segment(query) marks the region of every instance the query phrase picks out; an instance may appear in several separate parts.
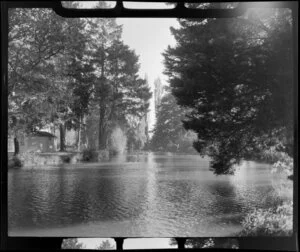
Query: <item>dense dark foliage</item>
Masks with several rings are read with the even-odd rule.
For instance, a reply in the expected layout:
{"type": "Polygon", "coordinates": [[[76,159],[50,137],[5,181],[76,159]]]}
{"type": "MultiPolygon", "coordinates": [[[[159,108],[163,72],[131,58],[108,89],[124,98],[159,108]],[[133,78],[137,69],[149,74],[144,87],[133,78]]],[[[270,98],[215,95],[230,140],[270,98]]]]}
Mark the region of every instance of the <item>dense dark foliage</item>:
{"type": "Polygon", "coordinates": [[[217,174],[229,174],[234,172],[233,165],[238,163],[242,159],[247,159],[259,156],[262,151],[272,146],[287,153],[292,156],[293,150],[293,113],[292,50],[292,28],[290,11],[286,9],[251,9],[243,17],[228,19],[208,19],[202,20],[180,19],[180,29],[170,29],[178,44],[174,47],[169,47],[164,54],[165,58],[165,72],[169,77],[172,92],[176,98],[179,105],[192,109],[184,120],[184,128],[197,132],[198,138],[194,145],[198,152],[212,157],[212,169],[217,174]]]}

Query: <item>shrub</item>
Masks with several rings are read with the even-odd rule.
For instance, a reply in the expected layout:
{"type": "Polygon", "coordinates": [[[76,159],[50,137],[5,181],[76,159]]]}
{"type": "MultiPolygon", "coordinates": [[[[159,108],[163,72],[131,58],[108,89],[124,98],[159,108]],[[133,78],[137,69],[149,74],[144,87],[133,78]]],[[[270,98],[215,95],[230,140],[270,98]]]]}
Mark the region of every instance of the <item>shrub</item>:
{"type": "Polygon", "coordinates": [[[82,153],[82,161],[92,161],[94,158],[95,160],[96,154],[94,149],[87,148],[89,149],[84,149],[82,153]]]}
{"type": "Polygon", "coordinates": [[[18,157],[14,156],[13,159],[15,168],[16,167],[21,167],[22,166],[22,162],[21,161],[18,157]]]}
{"type": "Polygon", "coordinates": [[[286,174],[288,178],[289,177],[293,174],[293,158],[292,158],[288,156],[285,157],[273,164],[272,172],[275,173],[279,173],[286,174]]]}
{"type": "Polygon", "coordinates": [[[61,161],[62,159],[63,163],[70,163],[71,158],[69,157],[71,156],[61,156],[61,161]]]}
{"type": "Polygon", "coordinates": [[[95,152],[97,156],[96,157],[98,162],[104,161],[108,161],[110,157],[110,152],[107,150],[101,150],[97,152],[95,152]]]}
{"type": "Polygon", "coordinates": [[[13,156],[12,159],[8,160],[8,167],[11,168],[18,168],[23,166],[23,164],[21,160],[16,156],[13,156]]]}
{"type": "Polygon", "coordinates": [[[291,181],[293,177],[293,158],[289,157],[290,156],[286,156],[272,165],[272,173],[277,176],[276,177],[277,179],[272,183],[275,191],[280,198],[289,200],[292,198],[293,194],[293,182],[291,181]]]}
{"type": "Polygon", "coordinates": [[[118,154],[118,150],[114,149],[109,149],[109,156],[112,157],[117,155],[118,154]]]}
{"type": "Polygon", "coordinates": [[[265,209],[256,209],[250,212],[242,222],[243,228],[242,233],[241,231],[240,236],[283,236],[292,234],[293,226],[293,204],[291,200],[290,202],[286,202],[276,207],[265,209]]]}

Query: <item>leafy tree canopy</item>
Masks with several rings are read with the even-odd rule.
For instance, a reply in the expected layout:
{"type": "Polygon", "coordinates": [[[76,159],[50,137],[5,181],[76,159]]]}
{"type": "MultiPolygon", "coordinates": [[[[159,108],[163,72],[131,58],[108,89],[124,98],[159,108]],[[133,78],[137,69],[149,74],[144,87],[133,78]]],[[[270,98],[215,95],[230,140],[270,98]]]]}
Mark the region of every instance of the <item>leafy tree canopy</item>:
{"type": "MultiPolygon", "coordinates": [[[[50,124],[60,126],[61,140],[61,150],[63,150],[64,132],[66,128],[81,129],[83,122],[83,117],[98,109],[99,121],[99,147],[106,148],[108,136],[113,125],[119,121],[123,124],[128,123],[128,115],[140,118],[147,112],[151,95],[149,88],[144,80],[138,76],[139,67],[138,56],[121,40],[122,26],[118,25],[115,19],[102,18],[98,19],[88,18],[66,19],[57,15],[50,9],[10,9],[9,16],[9,76],[8,80],[9,122],[10,134],[17,136],[19,132],[31,132],[50,124]]],[[[67,2],[68,7],[77,7],[79,3],[67,2]]],[[[99,2],[100,7],[104,4],[99,2]]]]}
{"type": "Polygon", "coordinates": [[[227,19],[207,19],[203,20],[189,19],[179,19],[180,29],[170,29],[177,42],[176,46],[168,48],[164,54],[165,60],[166,73],[169,77],[172,92],[177,99],[179,105],[188,107],[192,110],[184,121],[184,127],[197,133],[198,139],[193,146],[202,154],[208,154],[212,159],[212,169],[217,174],[229,174],[234,172],[233,165],[237,163],[242,159],[252,158],[268,147],[274,145],[292,155],[293,151],[293,125],[292,38],[291,15],[288,9],[273,9],[267,10],[251,9],[243,17],[227,19]]]}

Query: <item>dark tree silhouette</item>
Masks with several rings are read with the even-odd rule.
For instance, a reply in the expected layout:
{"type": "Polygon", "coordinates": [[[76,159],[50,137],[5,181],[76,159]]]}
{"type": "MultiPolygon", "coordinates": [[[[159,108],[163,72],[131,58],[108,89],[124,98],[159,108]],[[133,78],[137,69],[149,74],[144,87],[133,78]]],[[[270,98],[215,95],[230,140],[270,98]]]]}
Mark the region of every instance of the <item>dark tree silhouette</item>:
{"type": "Polygon", "coordinates": [[[285,9],[267,10],[269,11],[251,10],[243,17],[228,19],[208,19],[204,20],[180,19],[180,28],[171,30],[177,42],[176,46],[168,48],[164,54],[166,68],[165,73],[169,76],[172,92],[177,99],[179,105],[188,107],[192,110],[184,121],[184,128],[197,132],[198,140],[193,145],[201,154],[208,154],[212,159],[212,169],[217,174],[230,174],[234,172],[233,165],[244,159],[253,158],[266,149],[273,146],[286,152],[292,156],[293,150],[293,123],[292,40],[291,15],[289,10],[285,9]]]}

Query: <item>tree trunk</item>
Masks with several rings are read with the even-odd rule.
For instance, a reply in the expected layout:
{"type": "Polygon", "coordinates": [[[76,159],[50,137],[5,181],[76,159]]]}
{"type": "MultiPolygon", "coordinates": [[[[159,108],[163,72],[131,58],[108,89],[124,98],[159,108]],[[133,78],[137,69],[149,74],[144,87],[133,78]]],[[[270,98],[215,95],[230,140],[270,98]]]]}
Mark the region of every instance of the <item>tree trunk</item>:
{"type": "Polygon", "coordinates": [[[78,136],[77,143],[77,151],[80,151],[81,147],[81,140],[82,126],[82,117],[80,117],[79,124],[78,136]]]}
{"type": "Polygon", "coordinates": [[[79,128],[78,133],[77,148],[78,153],[81,149],[81,128],[79,128]]]}
{"type": "Polygon", "coordinates": [[[107,145],[107,134],[106,130],[105,113],[105,104],[101,104],[100,109],[99,127],[98,145],[98,149],[101,150],[106,149],[107,145]]]}
{"type": "MultiPolygon", "coordinates": [[[[99,116],[99,126],[98,145],[98,150],[101,150],[106,149],[107,145],[106,126],[105,118],[106,110],[105,98],[102,93],[100,97],[99,116]]],[[[100,84],[103,85],[105,85],[105,73],[104,75],[105,67],[105,52],[104,44],[102,44],[102,49],[103,49],[102,53],[101,68],[101,80],[100,84]]]]}
{"type": "Polygon", "coordinates": [[[14,138],[14,145],[15,151],[14,152],[14,156],[17,156],[19,153],[19,142],[16,136],[14,138]]]}
{"type": "Polygon", "coordinates": [[[64,124],[60,124],[60,151],[65,151],[65,128],[64,124]]]}
{"type": "Polygon", "coordinates": [[[85,148],[89,148],[88,136],[87,129],[87,116],[85,115],[83,115],[82,121],[83,125],[82,132],[81,131],[82,139],[82,144],[84,147],[85,148]]]}

